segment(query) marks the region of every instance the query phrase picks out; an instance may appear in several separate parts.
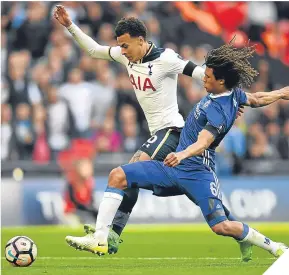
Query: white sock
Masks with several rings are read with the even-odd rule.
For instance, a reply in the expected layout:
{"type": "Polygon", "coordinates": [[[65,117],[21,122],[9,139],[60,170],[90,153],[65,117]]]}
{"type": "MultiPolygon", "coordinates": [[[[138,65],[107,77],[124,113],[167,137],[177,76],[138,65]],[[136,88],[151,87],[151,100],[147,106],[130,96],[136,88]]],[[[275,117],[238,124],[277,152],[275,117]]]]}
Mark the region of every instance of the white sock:
{"type": "Polygon", "coordinates": [[[275,256],[275,254],[279,247],[279,244],[271,240],[256,230],[252,228],[249,227],[249,230],[247,235],[242,241],[242,242],[245,241],[250,242],[250,243],[255,245],[268,251],[273,253],[275,256]]]}
{"type": "Polygon", "coordinates": [[[104,193],[104,196],[100,204],[96,224],[96,231],[93,235],[101,242],[102,242],[106,243],[109,232],[110,227],[117,211],[122,201],[123,197],[121,194],[109,191],[108,191],[104,193]]]}

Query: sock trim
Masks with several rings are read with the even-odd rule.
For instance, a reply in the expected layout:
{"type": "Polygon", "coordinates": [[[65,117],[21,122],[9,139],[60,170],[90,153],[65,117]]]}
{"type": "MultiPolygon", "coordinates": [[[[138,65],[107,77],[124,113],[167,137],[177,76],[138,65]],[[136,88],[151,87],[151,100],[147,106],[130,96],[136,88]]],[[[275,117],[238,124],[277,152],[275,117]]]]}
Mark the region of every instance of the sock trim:
{"type": "Polygon", "coordinates": [[[248,225],[243,223],[243,230],[242,235],[238,238],[236,239],[240,242],[246,241],[249,234],[248,235],[249,231],[249,227],[248,225]]]}
{"type": "Polygon", "coordinates": [[[105,191],[106,192],[111,193],[115,193],[121,195],[123,198],[124,194],[124,191],[120,189],[112,187],[107,187],[105,191]]]}

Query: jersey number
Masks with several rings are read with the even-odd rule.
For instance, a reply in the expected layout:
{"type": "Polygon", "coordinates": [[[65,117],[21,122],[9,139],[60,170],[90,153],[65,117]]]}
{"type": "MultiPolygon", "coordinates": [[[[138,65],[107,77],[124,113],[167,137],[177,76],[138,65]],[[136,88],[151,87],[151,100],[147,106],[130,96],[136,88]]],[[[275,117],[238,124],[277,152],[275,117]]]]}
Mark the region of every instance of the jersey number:
{"type": "Polygon", "coordinates": [[[156,142],[157,138],[158,138],[157,135],[153,135],[152,137],[148,139],[144,145],[144,147],[145,145],[148,149],[152,143],[156,142]]]}
{"type": "Polygon", "coordinates": [[[220,199],[221,199],[221,195],[219,182],[218,181],[216,182],[211,182],[210,185],[210,189],[212,194],[216,197],[220,199]]]}

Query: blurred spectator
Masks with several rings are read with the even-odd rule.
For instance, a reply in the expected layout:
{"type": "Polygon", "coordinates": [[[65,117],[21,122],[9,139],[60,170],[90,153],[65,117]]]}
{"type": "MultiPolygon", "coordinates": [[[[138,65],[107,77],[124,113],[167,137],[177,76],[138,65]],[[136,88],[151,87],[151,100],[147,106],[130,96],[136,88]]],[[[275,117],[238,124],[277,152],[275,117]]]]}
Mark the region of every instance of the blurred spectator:
{"type": "Polygon", "coordinates": [[[101,72],[99,71],[97,75],[97,79],[98,81],[93,82],[93,96],[92,94],[94,104],[93,109],[93,113],[92,124],[94,128],[98,128],[101,127],[110,108],[114,107],[115,103],[116,94],[115,93],[114,84],[112,80],[113,78],[112,72],[108,69],[106,69],[101,72]]]}
{"type": "Polygon", "coordinates": [[[12,148],[13,150],[12,141],[12,135],[11,114],[11,109],[9,105],[5,104],[1,104],[1,160],[5,160],[10,159],[12,148]]]}
{"type": "Polygon", "coordinates": [[[84,80],[87,81],[91,81],[95,80],[95,73],[93,69],[93,61],[90,57],[86,55],[82,55],[82,56],[79,62],[79,68],[83,71],[84,75],[84,80]]]}
{"type": "MultiPolygon", "coordinates": [[[[257,78],[257,81],[261,83],[265,86],[265,90],[270,91],[271,91],[274,89],[270,73],[269,66],[268,62],[266,60],[262,59],[261,59],[258,64],[258,70],[259,74],[257,78]]],[[[258,90],[261,91],[263,90],[258,90]]]]}
{"type": "Polygon", "coordinates": [[[84,2],[87,13],[87,16],[85,16],[81,19],[79,21],[80,24],[86,24],[90,26],[92,30],[93,37],[97,37],[100,26],[101,28],[103,17],[103,10],[100,4],[95,2],[84,2]]]}
{"type": "Polygon", "coordinates": [[[6,103],[8,99],[9,95],[9,91],[8,90],[7,84],[3,79],[2,77],[1,86],[1,104],[4,103],[6,103]]]}
{"type": "Polygon", "coordinates": [[[271,122],[266,125],[265,130],[266,136],[267,134],[269,144],[277,148],[280,135],[280,127],[277,123],[271,122]]]}
{"type": "Polygon", "coordinates": [[[121,132],[123,133],[122,137],[123,141],[123,151],[125,152],[134,153],[141,145],[145,140],[145,138],[140,136],[140,132],[139,127],[137,123],[137,115],[135,110],[131,105],[125,104],[127,105],[123,105],[120,111],[120,124],[121,132]]]}
{"type": "Polygon", "coordinates": [[[204,64],[205,60],[205,56],[207,55],[208,51],[212,49],[213,48],[209,45],[201,45],[197,47],[196,47],[192,61],[196,64],[200,66],[202,66],[204,64]]]}
{"type": "Polygon", "coordinates": [[[36,59],[42,57],[44,53],[45,47],[48,41],[50,30],[50,21],[47,20],[47,8],[45,3],[36,1],[34,2],[28,2],[27,17],[23,24],[19,28],[16,32],[16,36],[14,45],[16,49],[26,49],[30,51],[33,59],[36,59]]]}
{"type": "Polygon", "coordinates": [[[266,125],[272,122],[275,123],[280,124],[279,112],[278,103],[275,103],[268,106],[262,108],[262,112],[260,116],[259,121],[263,126],[263,127],[268,126],[266,125]]]}
{"type": "Polygon", "coordinates": [[[29,59],[29,54],[26,52],[19,52],[9,56],[9,70],[7,80],[9,93],[9,97],[8,101],[11,106],[13,111],[15,111],[18,104],[23,103],[32,104],[37,104],[41,102],[41,95],[39,90],[37,86],[33,82],[29,80],[26,69],[28,65],[29,59]]]}
{"type": "Polygon", "coordinates": [[[134,1],[136,2],[132,2],[133,10],[134,14],[135,12],[135,17],[136,17],[145,22],[148,23],[147,19],[148,20],[149,20],[153,17],[153,13],[148,10],[148,2],[144,1],[134,1]]]}
{"type": "Polygon", "coordinates": [[[240,173],[242,169],[242,160],[246,153],[246,137],[244,133],[241,128],[242,123],[244,123],[242,119],[240,118],[235,121],[233,126],[222,142],[217,151],[217,157],[218,169],[218,173],[222,173],[223,175],[227,175],[236,174],[240,173]]]}
{"type": "Polygon", "coordinates": [[[35,141],[33,153],[33,161],[40,164],[48,163],[50,159],[50,149],[48,145],[47,136],[48,136],[47,132],[46,121],[46,111],[42,105],[39,105],[34,108],[33,119],[34,128],[35,134],[35,141]]]}
{"type": "Polygon", "coordinates": [[[286,123],[284,125],[283,131],[283,135],[281,136],[280,137],[278,144],[279,155],[280,154],[283,160],[284,159],[289,159],[289,119],[287,119],[286,123]]]}
{"type": "Polygon", "coordinates": [[[63,85],[59,89],[59,93],[61,98],[65,99],[68,103],[71,110],[74,121],[75,121],[76,133],[75,132],[76,137],[84,137],[88,138],[91,134],[90,129],[91,118],[92,114],[93,100],[91,100],[93,97],[92,87],[90,83],[85,82],[83,78],[83,74],[81,70],[76,68],[72,70],[69,74],[69,82],[63,85]]]}
{"type": "Polygon", "coordinates": [[[266,24],[271,23],[273,23],[277,21],[277,9],[274,3],[273,2],[263,1],[258,2],[260,1],[254,2],[256,1],[250,1],[252,2],[248,2],[248,19],[249,23],[248,36],[252,41],[261,41],[261,35],[264,30],[265,30],[266,24]]]}
{"type": "Polygon", "coordinates": [[[7,36],[6,32],[2,30],[1,37],[1,74],[2,78],[5,72],[6,72],[7,58],[8,53],[7,48],[7,36]]]}
{"type": "Polygon", "coordinates": [[[97,40],[100,45],[107,45],[111,46],[116,45],[116,42],[114,38],[114,29],[113,25],[107,23],[103,23],[100,28],[98,33],[97,40]]]}
{"type": "Polygon", "coordinates": [[[113,118],[109,117],[107,117],[103,125],[99,131],[97,131],[94,137],[95,143],[97,148],[99,152],[119,152],[121,149],[121,145],[122,141],[121,136],[119,132],[115,130],[115,123],[113,118]]]}
{"type": "Polygon", "coordinates": [[[80,223],[89,223],[97,217],[97,210],[94,206],[93,195],[94,185],[93,168],[91,160],[87,159],[83,159],[76,161],[68,171],[66,171],[67,179],[66,190],[64,196],[65,196],[64,215],[64,223],[72,225],[77,225],[80,223]]]}
{"type": "Polygon", "coordinates": [[[32,155],[33,147],[35,139],[34,138],[34,132],[33,125],[31,119],[31,109],[29,105],[25,103],[22,103],[18,105],[17,104],[16,111],[15,132],[16,144],[17,151],[19,156],[19,158],[26,160],[30,160],[32,155]]]}
{"type": "Polygon", "coordinates": [[[103,12],[104,10],[103,17],[103,22],[106,22],[112,24],[116,24],[124,15],[124,9],[123,2],[115,1],[110,1],[103,3],[104,5],[103,12]]]}
{"type": "MultiPolygon", "coordinates": [[[[147,19],[145,23],[147,27],[149,33],[148,40],[153,42],[157,47],[161,47],[159,46],[162,45],[161,37],[162,39],[161,33],[161,29],[158,19],[154,17],[151,17],[147,19]]],[[[134,3],[138,3],[140,2],[136,2],[134,3]]]]}
{"type": "Polygon", "coordinates": [[[68,132],[73,128],[71,119],[67,103],[63,100],[59,99],[56,87],[51,87],[48,93],[48,103],[47,110],[48,118],[47,116],[48,132],[48,143],[51,150],[51,158],[56,159],[59,152],[67,148],[69,144],[69,137],[68,132]]]}
{"type": "Polygon", "coordinates": [[[189,45],[183,45],[180,50],[180,54],[183,59],[188,60],[193,60],[194,52],[193,48],[189,45]]]}
{"type": "Polygon", "coordinates": [[[278,151],[277,150],[274,146],[269,144],[268,140],[264,132],[255,132],[253,136],[253,142],[249,148],[249,158],[252,159],[275,159],[279,157],[278,151]]]}
{"type": "Polygon", "coordinates": [[[284,100],[282,101],[280,101],[278,105],[279,105],[279,112],[280,110],[279,114],[280,122],[282,126],[286,123],[285,122],[289,117],[289,102],[284,100]]]}

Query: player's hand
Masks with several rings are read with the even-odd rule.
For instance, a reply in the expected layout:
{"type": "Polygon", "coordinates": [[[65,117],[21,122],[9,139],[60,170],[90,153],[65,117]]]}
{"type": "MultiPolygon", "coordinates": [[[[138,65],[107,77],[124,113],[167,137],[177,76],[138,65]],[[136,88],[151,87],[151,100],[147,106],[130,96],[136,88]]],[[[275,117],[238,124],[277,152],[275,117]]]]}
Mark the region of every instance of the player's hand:
{"type": "Polygon", "coordinates": [[[68,13],[64,7],[65,6],[60,5],[56,5],[54,12],[54,18],[61,24],[66,27],[69,27],[72,23],[72,22],[68,13]]]}
{"type": "Polygon", "coordinates": [[[289,100],[289,86],[287,86],[279,90],[282,92],[282,99],[287,100],[289,100]]]}
{"type": "Polygon", "coordinates": [[[244,112],[244,106],[239,106],[237,114],[236,119],[239,117],[241,117],[244,112]]]}
{"type": "Polygon", "coordinates": [[[182,152],[177,152],[179,153],[172,153],[168,154],[164,161],[164,163],[166,166],[173,167],[178,166],[182,159],[184,159],[182,152]]]}

